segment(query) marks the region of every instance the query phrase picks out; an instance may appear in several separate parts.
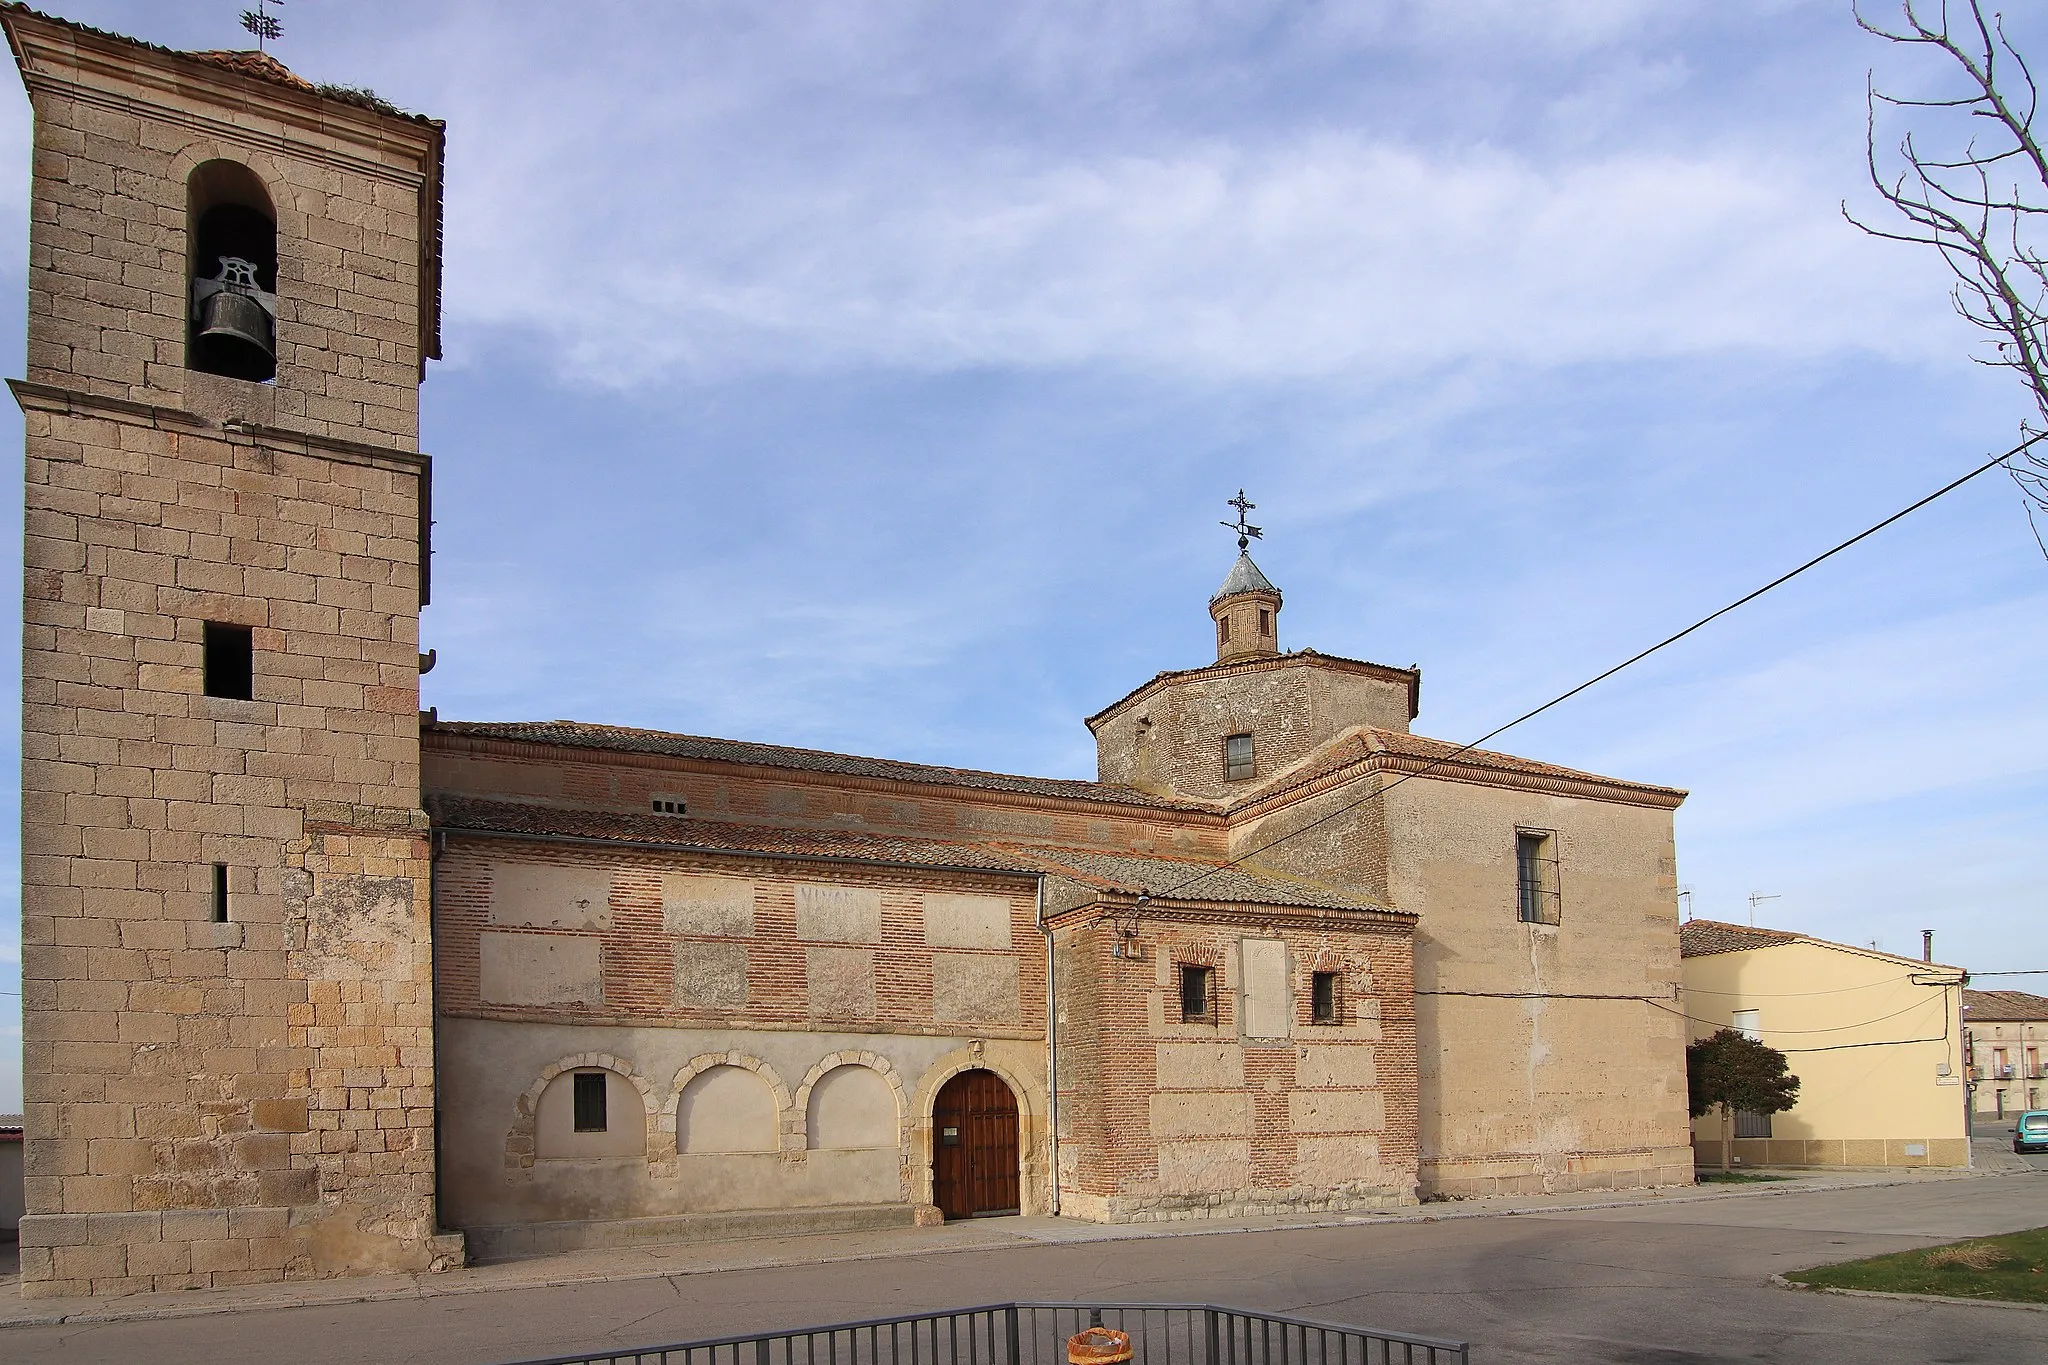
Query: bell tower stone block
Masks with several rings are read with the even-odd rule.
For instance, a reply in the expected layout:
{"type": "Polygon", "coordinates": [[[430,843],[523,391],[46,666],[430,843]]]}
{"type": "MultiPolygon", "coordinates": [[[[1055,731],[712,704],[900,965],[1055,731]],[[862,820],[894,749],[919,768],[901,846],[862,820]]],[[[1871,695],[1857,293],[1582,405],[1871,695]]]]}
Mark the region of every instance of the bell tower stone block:
{"type": "Polygon", "coordinates": [[[419,381],[437,346],[441,126],[353,92],[318,89],[260,53],[173,53],[5,5],[0,17],[34,106],[27,376],[11,385],[26,418],[22,881],[27,1215],[20,1224],[24,1295],[108,1294],[431,1267],[461,1255],[436,1227],[428,823],[419,808],[418,619],[425,598],[430,461],[417,450],[419,381]]]}

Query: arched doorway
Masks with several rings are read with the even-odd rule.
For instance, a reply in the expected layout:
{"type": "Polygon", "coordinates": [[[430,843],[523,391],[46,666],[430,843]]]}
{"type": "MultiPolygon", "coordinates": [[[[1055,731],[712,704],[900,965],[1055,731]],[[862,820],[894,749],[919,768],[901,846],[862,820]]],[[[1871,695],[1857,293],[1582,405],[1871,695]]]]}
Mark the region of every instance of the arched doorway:
{"type": "Polygon", "coordinates": [[[933,1200],[948,1219],[1019,1213],[1019,1117],[1016,1097],[1004,1081],[988,1069],[962,1071],[946,1082],[933,1103],[933,1200]]]}

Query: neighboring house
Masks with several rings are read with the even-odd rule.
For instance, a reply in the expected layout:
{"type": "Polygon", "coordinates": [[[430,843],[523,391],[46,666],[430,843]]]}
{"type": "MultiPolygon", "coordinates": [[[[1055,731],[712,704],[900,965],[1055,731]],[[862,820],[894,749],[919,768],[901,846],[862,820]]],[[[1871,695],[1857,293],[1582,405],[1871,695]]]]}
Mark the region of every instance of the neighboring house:
{"type": "MultiPolygon", "coordinates": [[[[1787,932],[1694,919],[1681,926],[1683,1005],[1695,1040],[1723,1028],[1735,1028],[1783,1052],[1801,1083],[1797,1105],[1776,1115],[1736,1115],[1734,1155],[1745,1164],[1811,1166],[1968,1166],[1969,1160],[1959,1008],[1963,970],[1787,932]]],[[[1718,1164],[1722,1131],[1717,1113],[1695,1120],[1694,1147],[1701,1164],[1718,1164]]]]}
{"type": "Polygon", "coordinates": [[[442,126],[342,86],[313,86],[262,53],[176,53],[0,5],[35,110],[26,376],[12,390],[27,414],[22,905],[28,1213],[22,1222],[24,1294],[126,1293],[451,1265],[469,1233],[485,1251],[882,1225],[1012,1210],[1118,1221],[1388,1206],[1421,1197],[1689,1182],[1672,813],[1685,794],[1416,736],[1419,672],[1278,646],[1281,593],[1243,556],[1207,604],[1215,661],[1155,676],[1093,717],[1098,780],[1046,779],[573,722],[461,723],[417,711],[432,522],[473,512],[430,496],[432,464],[418,449],[419,384],[438,345],[442,126]]]}
{"type": "Polygon", "coordinates": [[[16,1237],[19,1221],[24,1211],[23,1115],[0,1115],[0,1240],[12,1240],[16,1237]]]}
{"type": "Polygon", "coordinates": [[[2003,1119],[2024,1111],[2043,1108],[2048,1099],[2048,997],[2017,991],[1990,991],[1970,989],[1963,991],[1962,1020],[1968,1042],[1973,1111],[1979,1117],[2003,1119]]]}

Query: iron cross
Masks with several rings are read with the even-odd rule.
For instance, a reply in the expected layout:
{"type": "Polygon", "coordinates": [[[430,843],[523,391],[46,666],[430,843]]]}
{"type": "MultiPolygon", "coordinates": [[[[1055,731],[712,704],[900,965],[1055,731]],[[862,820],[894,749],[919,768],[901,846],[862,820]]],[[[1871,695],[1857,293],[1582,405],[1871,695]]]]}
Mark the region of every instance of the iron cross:
{"type": "Polygon", "coordinates": [[[1234,498],[1225,503],[1237,510],[1238,516],[1234,522],[1228,521],[1218,523],[1237,533],[1240,552],[1248,550],[1249,538],[1262,538],[1262,529],[1249,524],[1245,519],[1248,512],[1257,506],[1248,500],[1242,487],[1234,498]]]}

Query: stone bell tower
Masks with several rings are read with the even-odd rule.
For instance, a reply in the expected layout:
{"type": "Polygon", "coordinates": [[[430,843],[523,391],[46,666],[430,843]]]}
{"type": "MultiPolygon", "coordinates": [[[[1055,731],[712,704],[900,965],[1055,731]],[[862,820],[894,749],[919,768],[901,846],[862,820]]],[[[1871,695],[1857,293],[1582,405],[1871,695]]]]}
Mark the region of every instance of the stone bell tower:
{"type": "Polygon", "coordinates": [[[461,1254],[436,1228],[428,841],[419,795],[417,618],[426,594],[429,460],[417,450],[418,384],[437,341],[441,126],[353,92],[318,89],[257,52],[175,53],[8,6],[0,16],[35,110],[27,376],[11,385],[26,417],[22,888],[27,1206],[21,1230],[23,1294],[119,1293],[432,1266],[461,1254]]]}

